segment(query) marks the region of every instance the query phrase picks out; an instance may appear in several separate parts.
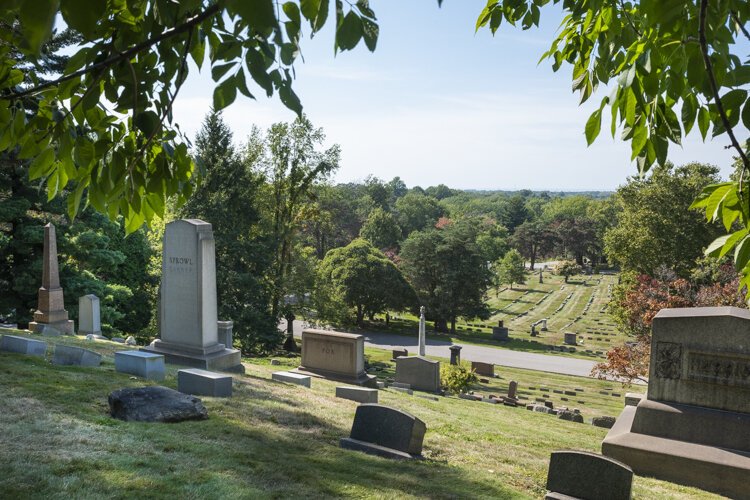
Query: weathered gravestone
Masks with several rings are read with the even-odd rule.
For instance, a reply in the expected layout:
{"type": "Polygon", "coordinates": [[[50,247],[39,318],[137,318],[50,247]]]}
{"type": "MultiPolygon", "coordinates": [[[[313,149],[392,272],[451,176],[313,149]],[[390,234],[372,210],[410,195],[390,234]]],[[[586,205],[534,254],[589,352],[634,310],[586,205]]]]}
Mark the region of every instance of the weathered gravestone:
{"type": "Polygon", "coordinates": [[[426,430],[425,424],[419,419],[407,413],[386,406],[375,404],[362,404],[357,407],[353,424],[349,438],[342,438],[339,443],[342,448],[360,451],[388,458],[401,459],[421,458],[423,440],[426,430]]]}
{"type": "Polygon", "coordinates": [[[52,360],[52,364],[59,365],[66,365],[90,367],[96,367],[100,366],[102,357],[99,353],[85,349],[71,346],[67,346],[58,344],[55,348],[52,360]]]}
{"type": "Polygon", "coordinates": [[[577,334],[575,333],[567,332],[565,333],[564,334],[564,343],[567,345],[577,345],[577,334]]]}
{"type": "Polygon", "coordinates": [[[114,391],[109,395],[108,400],[111,416],[120,420],[131,421],[159,422],[172,423],[188,420],[202,420],[208,418],[208,412],[199,398],[176,391],[172,389],[160,386],[152,386],[137,388],[127,388],[114,391]]]}
{"type": "Polygon", "coordinates": [[[38,307],[34,314],[34,321],[29,323],[29,331],[43,334],[45,329],[50,332],[59,332],[67,334],[74,334],[74,322],[68,319],[68,313],[64,308],[64,301],[63,290],[60,286],[55,227],[49,222],[44,228],[43,267],[42,284],[38,291],[38,307]]]}
{"type": "Polygon", "coordinates": [[[546,487],[549,492],[544,499],[567,499],[598,500],[602,499],[613,500],[629,500],[631,496],[633,472],[628,466],[610,458],[588,452],[563,450],[551,453],[546,487]]]}
{"type": "Polygon", "coordinates": [[[90,294],[79,297],[79,328],[78,333],[81,335],[92,335],[101,336],[100,305],[100,300],[96,295],[90,294]]]}
{"type": "Polygon", "coordinates": [[[338,386],[335,393],[336,397],[351,400],[362,403],[378,403],[378,390],[370,388],[346,386],[338,386]]]}
{"type": "Polygon", "coordinates": [[[377,379],[365,372],[364,351],[364,336],[323,330],[307,329],[302,331],[302,354],[301,365],[294,371],[303,374],[359,385],[374,387],[377,379]]]}
{"type": "Polygon", "coordinates": [[[472,370],[478,375],[493,377],[495,376],[494,369],[494,364],[474,361],[472,361],[471,364],[472,370]]]}
{"type": "Polygon", "coordinates": [[[218,331],[215,256],[215,243],[211,224],[197,219],[171,221],[166,227],[163,242],[162,277],[160,299],[160,338],[141,350],[165,356],[167,362],[210,370],[244,372],[239,351],[219,342],[218,331]]]}
{"type": "Polygon", "coordinates": [[[42,357],[46,356],[47,342],[22,337],[7,335],[2,335],[0,338],[0,351],[4,351],[9,352],[42,357]]]}
{"type": "Polygon", "coordinates": [[[410,388],[423,391],[432,392],[438,392],[440,389],[440,362],[431,360],[417,356],[411,357],[401,357],[396,360],[396,367],[395,382],[403,384],[408,384],[410,388]]]}
{"type": "Polygon", "coordinates": [[[492,327],[492,339],[504,341],[509,340],[509,330],[506,326],[505,328],[503,320],[498,320],[498,326],[492,327]]]}
{"type": "Polygon", "coordinates": [[[750,311],[731,307],[664,309],[655,316],[652,325],[651,356],[647,396],[635,406],[626,406],[602,444],[602,452],[629,465],[636,473],[696,487],[735,498],[747,498],[750,473],[750,311]]]}
{"type": "Polygon", "coordinates": [[[509,384],[508,392],[508,396],[506,396],[510,399],[516,399],[517,397],[517,389],[518,383],[515,381],[510,381],[509,384]]]}

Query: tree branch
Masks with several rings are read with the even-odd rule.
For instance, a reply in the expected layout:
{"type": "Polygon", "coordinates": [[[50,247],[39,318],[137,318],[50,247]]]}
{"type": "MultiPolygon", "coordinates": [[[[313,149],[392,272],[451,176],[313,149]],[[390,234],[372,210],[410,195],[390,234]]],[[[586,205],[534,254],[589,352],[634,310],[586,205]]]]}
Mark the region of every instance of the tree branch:
{"type": "Polygon", "coordinates": [[[737,150],[743,163],[744,169],[750,169],[750,161],[736,138],[720,98],[719,89],[713,71],[713,67],[709,56],[705,28],[708,0],[701,0],[699,18],[699,41],[704,62],[708,75],[710,85],[717,109],[733,147],[737,150]]]}
{"type": "Polygon", "coordinates": [[[750,39],[750,33],[744,26],[740,21],[735,11],[731,11],[730,15],[732,19],[737,25],[742,32],[749,41],[750,39]]]}
{"type": "Polygon", "coordinates": [[[196,25],[213,16],[220,11],[220,5],[216,3],[207,8],[201,13],[189,19],[183,24],[167,30],[156,36],[147,40],[121,53],[112,56],[100,62],[59,78],[36,86],[25,90],[21,92],[11,93],[0,97],[0,99],[14,100],[35,94],[46,88],[51,87],[93,71],[101,69],[105,69],[121,61],[129,59],[140,52],[149,48],[154,45],[192,29],[196,25]]]}

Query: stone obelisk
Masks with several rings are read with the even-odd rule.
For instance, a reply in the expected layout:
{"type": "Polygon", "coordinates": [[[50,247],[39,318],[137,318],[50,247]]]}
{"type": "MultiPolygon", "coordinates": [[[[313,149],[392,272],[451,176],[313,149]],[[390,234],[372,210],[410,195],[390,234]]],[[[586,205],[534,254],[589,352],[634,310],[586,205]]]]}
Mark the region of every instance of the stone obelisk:
{"type": "Polygon", "coordinates": [[[426,356],[426,339],[425,316],[425,309],[423,305],[420,308],[419,333],[419,356],[426,356]]]}
{"type": "Polygon", "coordinates": [[[44,229],[43,269],[42,284],[38,291],[38,307],[34,314],[34,321],[29,323],[29,331],[52,334],[61,333],[74,334],[74,322],[68,319],[68,313],[64,308],[63,290],[60,285],[55,227],[49,222],[44,229]]]}

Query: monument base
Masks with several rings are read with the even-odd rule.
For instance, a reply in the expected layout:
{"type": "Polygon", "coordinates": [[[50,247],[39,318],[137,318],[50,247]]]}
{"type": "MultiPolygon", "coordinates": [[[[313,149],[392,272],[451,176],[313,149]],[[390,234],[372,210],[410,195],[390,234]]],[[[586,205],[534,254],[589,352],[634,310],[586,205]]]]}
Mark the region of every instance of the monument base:
{"type": "Polygon", "coordinates": [[[52,328],[58,331],[63,334],[71,335],[75,335],[74,326],[74,320],[64,320],[62,321],[49,323],[33,322],[29,322],[28,328],[31,332],[36,333],[45,334],[44,329],[47,327],[52,328]]]}
{"type": "Polygon", "coordinates": [[[235,349],[227,349],[221,344],[199,351],[188,350],[160,340],[156,339],[149,346],[141,348],[140,350],[146,352],[163,355],[167,363],[192,367],[215,371],[221,371],[237,373],[245,373],[245,369],[241,362],[241,354],[239,350],[235,349]]]}
{"type": "MultiPolygon", "coordinates": [[[[641,433],[633,431],[650,427],[655,428],[659,412],[663,418],[677,425],[677,429],[686,429],[688,421],[693,420],[691,427],[694,434],[712,433],[723,428],[716,426],[744,416],[733,412],[713,411],[714,415],[707,414],[702,408],[683,405],[667,404],[644,400],[636,407],[627,405],[602,443],[602,454],[629,465],[636,474],[648,476],[713,492],[733,498],[744,498],[747,494],[747,479],[750,475],[750,452],[641,433]],[[715,419],[714,425],[706,425],[708,420],[715,419]]],[[[670,433],[677,430],[673,426],[670,433]]],[[[670,427],[664,427],[665,432],[670,427]]]]}
{"type": "Polygon", "coordinates": [[[340,448],[359,451],[369,454],[391,459],[407,460],[418,459],[422,459],[422,455],[415,455],[376,444],[358,440],[351,438],[340,438],[340,448]]]}
{"type": "Polygon", "coordinates": [[[334,372],[316,369],[314,370],[300,365],[297,369],[291,370],[294,373],[298,373],[315,377],[361,386],[373,388],[377,388],[377,380],[375,376],[364,373],[356,377],[334,372]]]}

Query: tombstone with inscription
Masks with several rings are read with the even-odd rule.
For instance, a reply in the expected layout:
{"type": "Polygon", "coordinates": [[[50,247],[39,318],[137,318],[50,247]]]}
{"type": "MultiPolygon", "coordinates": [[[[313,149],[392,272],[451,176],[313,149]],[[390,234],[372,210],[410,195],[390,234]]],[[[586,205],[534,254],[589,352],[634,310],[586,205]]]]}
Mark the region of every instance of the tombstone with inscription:
{"type": "Polygon", "coordinates": [[[60,284],[56,240],[55,226],[49,223],[44,226],[43,264],[42,285],[38,291],[38,307],[34,314],[34,321],[29,323],[29,330],[38,333],[43,333],[47,331],[74,334],[74,322],[68,319],[68,313],[64,308],[64,301],[63,290],[60,284]]]}
{"type": "Polygon", "coordinates": [[[602,453],[630,466],[636,474],[650,476],[711,491],[734,498],[748,496],[747,479],[750,475],[750,311],[732,307],[703,308],[664,309],[655,316],[652,325],[651,355],[647,396],[635,406],[626,406],[602,444],[602,453]]]}
{"type": "Polygon", "coordinates": [[[324,330],[307,329],[302,331],[302,356],[301,365],[295,371],[299,373],[360,385],[375,387],[376,377],[366,374],[364,360],[364,336],[324,330]]]}
{"type": "Polygon", "coordinates": [[[245,372],[241,363],[239,350],[229,348],[219,341],[218,332],[215,257],[215,244],[211,224],[200,220],[191,219],[173,221],[166,225],[163,243],[162,276],[160,303],[160,338],[141,350],[164,355],[167,362],[209,370],[245,372]]]}
{"type": "Polygon", "coordinates": [[[400,384],[408,384],[410,388],[417,390],[429,392],[436,392],[440,391],[440,362],[431,360],[418,356],[412,356],[410,357],[400,357],[396,359],[396,368],[395,381],[400,384]]]}

